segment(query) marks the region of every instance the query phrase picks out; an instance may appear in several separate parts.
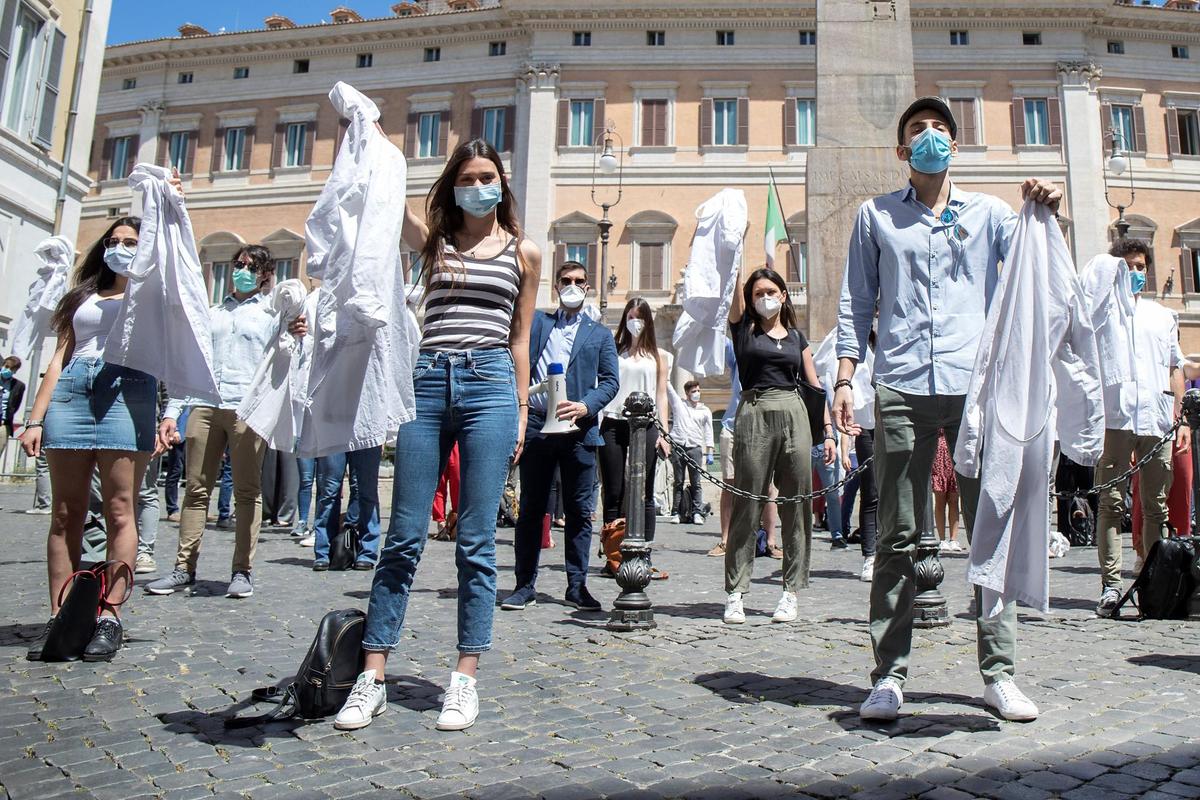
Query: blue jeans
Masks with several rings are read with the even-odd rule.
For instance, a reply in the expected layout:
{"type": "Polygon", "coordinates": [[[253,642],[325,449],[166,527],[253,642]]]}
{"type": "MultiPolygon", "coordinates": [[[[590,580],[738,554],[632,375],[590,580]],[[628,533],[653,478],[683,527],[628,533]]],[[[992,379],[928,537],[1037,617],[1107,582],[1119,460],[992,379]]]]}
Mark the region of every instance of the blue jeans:
{"type": "Polygon", "coordinates": [[[228,449],[223,457],[219,479],[218,510],[218,517],[221,521],[231,518],[231,508],[233,488],[232,465],[228,449]]]}
{"type": "Polygon", "coordinates": [[[388,534],[374,575],[363,642],[363,650],[388,652],[398,646],[413,578],[427,538],[433,495],[454,443],[458,442],[461,462],[461,484],[455,560],[458,571],[458,652],[481,653],[490,649],[496,594],[495,524],[510,459],[516,445],[517,419],[516,391],[512,359],[506,348],[463,352],[422,352],[414,369],[416,419],[401,426],[397,437],[392,512],[388,534]]]}
{"type": "Polygon", "coordinates": [[[344,520],[346,524],[357,526],[360,519],[367,519],[366,528],[359,527],[360,554],[357,561],[374,564],[378,551],[381,527],[379,518],[378,475],[382,454],[382,446],[363,450],[332,454],[316,460],[317,509],[314,521],[315,561],[329,561],[330,533],[336,535],[341,531],[342,523],[341,506],[342,480],[349,466],[352,484],[351,494],[344,520]]]}
{"type": "Polygon", "coordinates": [[[296,527],[300,529],[308,528],[309,514],[312,504],[316,465],[316,459],[306,458],[298,458],[297,462],[299,474],[299,484],[297,500],[298,512],[296,527]]]}
{"type": "MultiPolygon", "coordinates": [[[[835,483],[841,478],[840,460],[836,458],[832,464],[826,465],[824,461],[824,453],[823,446],[813,447],[812,454],[812,463],[819,477],[822,489],[835,483]]],[[[827,527],[833,537],[837,538],[842,535],[842,520],[840,492],[834,492],[826,495],[826,517],[827,527]]]]}

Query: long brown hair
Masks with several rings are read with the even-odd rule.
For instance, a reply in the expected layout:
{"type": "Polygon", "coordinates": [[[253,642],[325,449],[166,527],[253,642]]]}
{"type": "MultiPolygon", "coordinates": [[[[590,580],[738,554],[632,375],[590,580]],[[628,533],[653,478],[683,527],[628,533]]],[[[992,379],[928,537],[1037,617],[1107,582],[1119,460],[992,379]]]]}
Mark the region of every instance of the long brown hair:
{"type": "Polygon", "coordinates": [[[453,242],[454,235],[464,226],[464,213],[456,202],[454,189],[462,164],[475,158],[485,158],[493,163],[499,176],[502,192],[501,201],[496,210],[496,220],[500,227],[519,240],[521,231],[517,216],[516,204],[499,154],[492,145],[482,139],[474,139],[458,146],[451,155],[441,175],[433,185],[426,200],[426,220],[429,233],[420,255],[422,265],[422,281],[427,284],[429,277],[445,264],[445,244],[453,242]]]}
{"type": "Polygon", "coordinates": [[[116,229],[123,226],[132,228],[140,233],[141,218],[131,216],[119,218],[113,222],[105,232],[93,245],[79,264],[72,278],[72,286],[62,298],[55,311],[51,323],[56,337],[63,339],[72,333],[74,316],[80,305],[94,293],[109,289],[114,285],[117,276],[107,265],[104,260],[105,247],[104,242],[111,237],[116,229]]]}
{"type": "Polygon", "coordinates": [[[657,344],[652,310],[646,300],[635,295],[628,300],[622,312],[615,335],[615,340],[618,353],[627,353],[631,355],[646,354],[652,356],[661,365],[657,344]],[[635,340],[626,325],[630,310],[636,308],[639,318],[644,323],[642,332],[635,340]]]}
{"type": "Polygon", "coordinates": [[[780,313],[780,322],[789,330],[798,329],[797,316],[783,277],[776,271],[768,267],[763,267],[753,272],[746,280],[743,286],[744,313],[762,330],[763,319],[753,306],[753,288],[756,282],[765,278],[775,284],[779,289],[783,297],[780,313]]]}

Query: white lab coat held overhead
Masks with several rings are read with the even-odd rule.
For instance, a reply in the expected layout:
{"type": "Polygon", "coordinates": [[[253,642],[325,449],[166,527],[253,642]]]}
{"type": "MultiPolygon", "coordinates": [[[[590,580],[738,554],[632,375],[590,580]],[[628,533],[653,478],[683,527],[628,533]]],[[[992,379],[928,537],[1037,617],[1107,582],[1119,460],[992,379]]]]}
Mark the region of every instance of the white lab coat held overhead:
{"type": "Polygon", "coordinates": [[[1062,451],[1077,463],[1094,466],[1103,448],[1104,414],[1095,334],[1064,239],[1050,211],[1044,205],[1027,202],[1021,212],[1010,251],[991,303],[971,379],[954,459],[959,473],[982,480],[973,530],[967,579],[982,589],[984,615],[994,618],[1009,603],[1020,602],[1046,613],[1049,609],[1049,478],[1055,440],[1061,440],[1062,451]]]}
{"type": "Polygon", "coordinates": [[[278,324],[278,329],[237,412],[238,417],[267,442],[270,448],[285,452],[294,450],[300,430],[300,420],[303,408],[301,400],[306,389],[308,370],[304,368],[305,340],[311,353],[311,334],[301,340],[288,332],[288,327],[304,310],[307,293],[301,280],[292,279],[279,283],[272,293],[272,305],[278,324]]]}
{"type": "Polygon", "coordinates": [[[1095,331],[1103,386],[1108,387],[1128,383],[1136,374],[1134,347],[1134,318],[1136,310],[1135,301],[1130,283],[1128,266],[1124,260],[1106,254],[1094,257],[1079,274],[1086,309],[1095,331]]]}
{"type": "Polygon", "coordinates": [[[26,362],[35,348],[40,347],[45,337],[51,333],[50,326],[54,311],[68,288],[70,273],[74,259],[74,244],[64,236],[52,236],[39,243],[34,252],[40,263],[36,278],[29,286],[26,305],[14,325],[10,352],[26,362]]]}
{"type": "Polygon", "coordinates": [[[699,377],[724,374],[725,370],[725,345],[728,314],[737,283],[748,213],[745,195],[742,190],[724,189],[696,209],[697,224],[688,264],[684,271],[679,300],[683,310],[674,329],[673,340],[678,366],[699,377]]]}
{"type": "Polygon", "coordinates": [[[219,405],[220,397],[213,371],[212,341],[207,292],[195,244],[192,225],[182,197],[168,182],[170,174],[165,168],[139,163],[128,178],[132,190],[143,194],[143,213],[137,252],[129,268],[127,289],[104,351],[104,361],[140,370],[166,383],[173,397],[189,397],[200,402],[219,405]]]}

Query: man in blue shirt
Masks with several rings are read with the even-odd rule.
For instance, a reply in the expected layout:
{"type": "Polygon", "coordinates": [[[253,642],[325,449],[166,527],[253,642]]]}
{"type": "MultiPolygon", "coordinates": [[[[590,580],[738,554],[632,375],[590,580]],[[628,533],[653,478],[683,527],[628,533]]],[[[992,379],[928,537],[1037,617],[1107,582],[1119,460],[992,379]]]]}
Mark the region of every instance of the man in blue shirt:
{"type": "Polygon", "coordinates": [[[542,541],[542,527],[556,468],[560,471],[565,518],[564,553],[568,585],[565,601],[579,610],[597,611],[602,608],[585,587],[591,542],[596,452],[601,443],[597,414],[615,397],[619,387],[618,361],[614,338],[608,330],[581,312],[588,287],[587,269],[577,261],[566,261],[558,268],[555,282],[561,306],[555,313],[538,313],[533,320],[530,335],[531,383],[545,382],[551,364],[561,365],[565,370],[567,397],[553,409],[547,407],[547,393],[530,394],[526,439],[519,464],[521,480],[520,510],[514,536],[516,590],[500,604],[504,610],[520,610],[536,602],[536,581],[542,541]],[[564,433],[540,434],[547,417],[552,414],[560,420],[573,420],[579,430],[564,433]]]}
{"type": "MultiPolygon", "coordinates": [[[[889,720],[897,718],[911,648],[916,544],[929,517],[929,486],[939,429],[944,429],[952,453],[986,313],[1017,219],[1013,211],[1001,199],[960,189],[949,178],[950,161],[957,150],[957,124],[949,108],[936,96],[917,99],[898,120],[896,156],[910,164],[910,185],[862,204],[852,232],[840,304],[837,349],[839,367],[834,399],[834,417],[842,432],[855,434],[851,377],[865,353],[875,311],[879,309],[874,381],[877,385],[876,476],[879,489],[878,544],[870,601],[870,629],[876,661],[872,691],[859,710],[862,719],[889,720]]],[[[1039,710],[1014,684],[1016,607],[1010,604],[996,619],[977,618],[979,665],[985,683],[984,702],[1008,720],[1033,720],[1039,710]]],[[[1063,193],[1053,184],[1031,179],[1022,184],[1022,195],[1056,210],[1063,193]]],[[[958,476],[968,537],[978,500],[979,481],[958,476]]],[[[983,610],[976,590],[977,615],[983,610]]]]}

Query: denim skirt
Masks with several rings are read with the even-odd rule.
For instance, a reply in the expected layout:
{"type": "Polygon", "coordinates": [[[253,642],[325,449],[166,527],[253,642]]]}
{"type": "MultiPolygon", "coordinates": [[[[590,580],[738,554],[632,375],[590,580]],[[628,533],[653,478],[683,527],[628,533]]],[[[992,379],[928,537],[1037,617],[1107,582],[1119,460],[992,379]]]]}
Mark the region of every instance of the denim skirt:
{"type": "Polygon", "coordinates": [[[142,371],[107,363],[97,358],[72,358],[59,377],[44,421],[43,444],[44,449],[81,450],[114,450],[152,452],[155,447],[157,415],[157,380],[142,371]]]}

